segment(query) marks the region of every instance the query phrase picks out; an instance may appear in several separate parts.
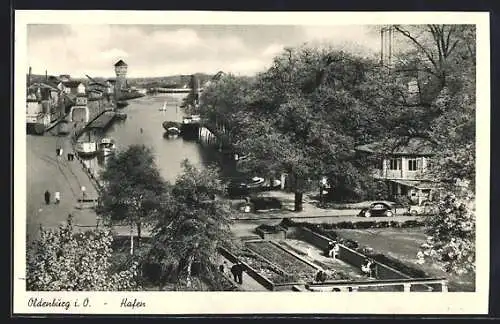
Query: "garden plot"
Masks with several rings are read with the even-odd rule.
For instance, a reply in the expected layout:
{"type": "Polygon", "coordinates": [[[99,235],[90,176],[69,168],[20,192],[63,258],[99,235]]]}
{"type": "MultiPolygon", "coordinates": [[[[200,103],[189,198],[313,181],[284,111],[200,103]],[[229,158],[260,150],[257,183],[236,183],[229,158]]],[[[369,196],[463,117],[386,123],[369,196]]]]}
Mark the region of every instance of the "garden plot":
{"type": "Polygon", "coordinates": [[[322,250],[304,241],[295,239],[288,239],[285,241],[277,241],[280,245],[287,249],[290,249],[301,256],[324,269],[332,271],[335,273],[335,278],[330,278],[337,280],[359,280],[366,279],[365,275],[361,273],[360,269],[338,259],[333,259],[324,255],[322,250]]]}
{"type": "MultiPolygon", "coordinates": [[[[286,282],[295,281],[305,281],[303,282],[313,281],[317,271],[314,267],[310,265],[291,254],[267,241],[259,241],[257,242],[247,242],[246,245],[252,252],[263,257],[274,267],[283,271],[282,277],[285,277],[286,282]]],[[[278,283],[270,278],[269,279],[274,282],[278,283]]]]}

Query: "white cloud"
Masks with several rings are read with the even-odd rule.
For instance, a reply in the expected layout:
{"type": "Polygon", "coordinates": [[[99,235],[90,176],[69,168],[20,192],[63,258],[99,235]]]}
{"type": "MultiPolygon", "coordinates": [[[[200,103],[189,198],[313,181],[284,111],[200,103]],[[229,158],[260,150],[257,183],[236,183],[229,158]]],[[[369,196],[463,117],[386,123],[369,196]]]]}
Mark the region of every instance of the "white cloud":
{"type": "Polygon", "coordinates": [[[195,26],[187,26],[176,29],[160,28],[153,30],[135,25],[69,25],[58,36],[46,37],[40,36],[29,38],[28,59],[34,73],[44,73],[46,68],[50,74],[62,74],[66,73],[76,76],[92,75],[105,77],[114,75],[113,64],[122,57],[129,65],[129,76],[157,76],[173,74],[187,74],[197,72],[215,73],[220,70],[236,73],[249,74],[261,71],[272,63],[272,58],[281,52],[285,46],[297,46],[305,41],[324,42],[356,52],[364,52],[367,48],[378,50],[380,40],[364,26],[304,26],[301,33],[299,29],[292,29],[283,37],[283,33],[268,35],[259,30],[245,30],[245,34],[237,31],[231,33],[207,32],[195,26]]]}

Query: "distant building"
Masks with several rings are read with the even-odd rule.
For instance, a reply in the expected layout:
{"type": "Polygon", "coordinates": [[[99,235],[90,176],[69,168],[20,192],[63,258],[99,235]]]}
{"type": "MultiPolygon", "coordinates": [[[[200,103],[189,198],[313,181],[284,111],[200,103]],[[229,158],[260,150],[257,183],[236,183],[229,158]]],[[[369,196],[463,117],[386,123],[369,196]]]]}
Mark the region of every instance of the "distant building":
{"type": "Polygon", "coordinates": [[[59,75],[59,80],[62,82],[67,82],[71,80],[71,79],[70,75],[64,74],[63,75],[59,75]]]}
{"type": "Polygon", "coordinates": [[[128,65],[122,60],[121,59],[117,62],[114,65],[116,77],[115,87],[117,90],[121,90],[126,88],[126,78],[128,69],[128,65]]]}
{"type": "Polygon", "coordinates": [[[400,139],[391,139],[386,141],[367,144],[356,147],[357,152],[371,155],[377,162],[373,174],[374,178],[387,182],[392,197],[403,196],[407,196],[413,203],[420,204],[424,201],[433,200],[433,193],[437,189],[436,184],[431,178],[429,174],[429,165],[432,161],[433,151],[432,145],[427,141],[420,138],[412,138],[407,141],[400,139]]]}
{"type": "Polygon", "coordinates": [[[57,86],[58,89],[66,94],[71,94],[76,95],[80,93],[84,93],[86,92],[86,88],[84,84],[82,82],[78,81],[61,81],[57,86]]]}

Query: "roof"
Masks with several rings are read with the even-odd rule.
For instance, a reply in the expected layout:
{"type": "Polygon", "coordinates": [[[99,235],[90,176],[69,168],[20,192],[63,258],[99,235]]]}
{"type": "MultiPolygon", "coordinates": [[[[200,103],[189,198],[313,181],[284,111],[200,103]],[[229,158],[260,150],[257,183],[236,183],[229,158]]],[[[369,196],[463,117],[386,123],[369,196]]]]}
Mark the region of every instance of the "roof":
{"type": "Polygon", "coordinates": [[[107,85],[99,82],[93,82],[88,84],[90,85],[88,86],[94,86],[107,87],[107,85]]]}
{"type": "Polygon", "coordinates": [[[358,151],[369,153],[378,153],[396,155],[419,155],[423,156],[428,155],[433,155],[433,147],[430,141],[420,138],[405,138],[403,137],[398,139],[388,139],[383,141],[357,146],[355,149],[358,151]]]}
{"type": "Polygon", "coordinates": [[[67,87],[70,88],[75,88],[79,86],[83,82],[72,80],[68,81],[63,81],[62,84],[67,87]]]}
{"type": "Polygon", "coordinates": [[[27,88],[30,89],[39,89],[37,88],[44,89],[48,89],[54,91],[59,91],[58,89],[48,84],[44,83],[33,83],[27,88]]]}
{"type": "Polygon", "coordinates": [[[114,66],[116,67],[119,66],[128,66],[124,61],[120,59],[118,62],[116,62],[114,66]]]}

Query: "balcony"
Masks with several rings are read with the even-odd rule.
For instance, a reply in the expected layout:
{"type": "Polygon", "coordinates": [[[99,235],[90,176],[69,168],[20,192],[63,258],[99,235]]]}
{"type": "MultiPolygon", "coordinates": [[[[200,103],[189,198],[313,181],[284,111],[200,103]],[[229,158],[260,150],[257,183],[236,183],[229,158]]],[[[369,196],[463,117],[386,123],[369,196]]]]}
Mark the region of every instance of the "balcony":
{"type": "Polygon", "coordinates": [[[372,176],[377,179],[397,179],[418,180],[422,180],[429,179],[429,176],[425,174],[422,170],[413,171],[405,170],[385,170],[385,174],[382,169],[373,169],[372,172],[372,176]]]}

